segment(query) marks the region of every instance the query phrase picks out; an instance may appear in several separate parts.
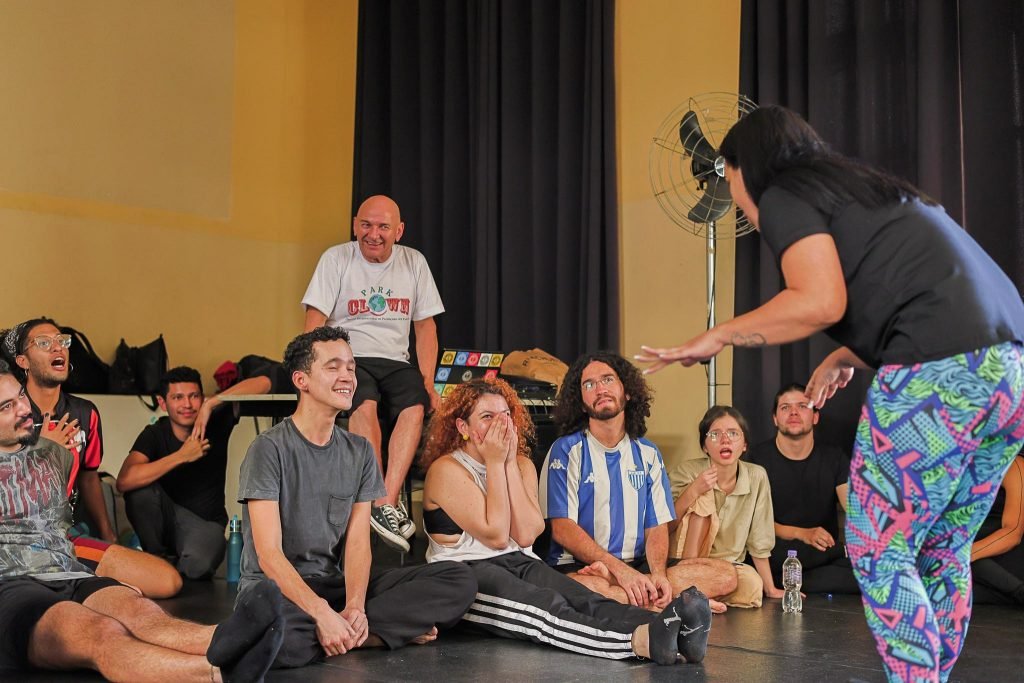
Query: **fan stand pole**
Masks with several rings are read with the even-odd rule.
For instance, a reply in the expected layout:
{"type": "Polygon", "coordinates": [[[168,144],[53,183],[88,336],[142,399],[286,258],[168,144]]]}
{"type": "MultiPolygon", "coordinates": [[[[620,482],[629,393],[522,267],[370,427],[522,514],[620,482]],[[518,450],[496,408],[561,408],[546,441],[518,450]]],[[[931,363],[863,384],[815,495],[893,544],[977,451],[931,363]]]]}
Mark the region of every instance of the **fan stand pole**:
{"type": "MultiPolygon", "coordinates": [[[[710,331],[716,324],[715,308],[716,242],[716,223],[712,221],[707,224],[707,264],[706,268],[707,282],[707,307],[708,311],[707,324],[710,331]]],[[[716,367],[716,357],[713,356],[708,362],[707,369],[707,391],[709,408],[717,404],[716,397],[717,380],[716,367]]]]}

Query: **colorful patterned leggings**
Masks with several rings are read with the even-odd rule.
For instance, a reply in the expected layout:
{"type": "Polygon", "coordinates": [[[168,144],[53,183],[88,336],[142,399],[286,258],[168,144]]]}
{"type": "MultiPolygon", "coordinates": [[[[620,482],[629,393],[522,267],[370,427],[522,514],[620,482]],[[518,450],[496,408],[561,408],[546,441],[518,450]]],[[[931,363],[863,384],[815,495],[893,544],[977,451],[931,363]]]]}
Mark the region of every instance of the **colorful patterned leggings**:
{"type": "Polygon", "coordinates": [[[1024,351],[1020,344],[1006,343],[973,352],[911,366],[886,365],[880,368],[868,393],[858,427],[851,469],[846,534],[849,555],[862,591],[867,620],[891,681],[946,681],[961,650],[971,614],[970,552],[972,543],[993,502],[1005,472],[1024,439],[1024,351]]]}

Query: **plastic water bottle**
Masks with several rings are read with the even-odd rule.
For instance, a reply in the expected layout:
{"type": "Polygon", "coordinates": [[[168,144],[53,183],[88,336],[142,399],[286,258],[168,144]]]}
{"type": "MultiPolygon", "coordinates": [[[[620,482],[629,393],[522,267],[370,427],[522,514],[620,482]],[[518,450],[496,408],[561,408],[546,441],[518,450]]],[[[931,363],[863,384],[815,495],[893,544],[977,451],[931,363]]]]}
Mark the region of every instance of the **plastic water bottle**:
{"type": "Polygon", "coordinates": [[[227,558],[226,579],[228,583],[238,583],[240,576],[240,566],[243,544],[243,540],[241,532],[241,522],[235,514],[230,521],[227,548],[227,558]]]}
{"type": "Polygon", "coordinates": [[[788,556],[782,567],[782,580],[785,593],[783,599],[783,612],[788,613],[800,613],[802,609],[802,599],[800,591],[802,584],[802,565],[798,559],[796,550],[788,550],[788,556]]]}

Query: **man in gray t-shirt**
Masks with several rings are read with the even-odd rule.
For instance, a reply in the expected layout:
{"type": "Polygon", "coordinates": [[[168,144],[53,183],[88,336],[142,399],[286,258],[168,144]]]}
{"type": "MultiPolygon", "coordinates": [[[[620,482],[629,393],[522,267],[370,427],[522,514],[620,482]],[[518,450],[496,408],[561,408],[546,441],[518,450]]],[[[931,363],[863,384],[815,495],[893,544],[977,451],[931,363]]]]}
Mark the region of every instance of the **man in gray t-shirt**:
{"type": "Polygon", "coordinates": [[[300,396],[295,415],[259,436],[251,445],[241,470],[238,502],[244,503],[243,522],[245,538],[239,601],[269,578],[277,582],[284,596],[285,631],[283,644],[275,662],[275,667],[297,667],[359,647],[373,646],[400,647],[410,642],[427,642],[436,638],[437,629],[455,625],[473,601],[478,587],[470,569],[460,563],[444,562],[371,574],[370,515],[372,501],[384,494],[383,478],[369,442],[334,425],[337,413],[350,407],[355,387],[355,361],[344,329],[321,327],[296,337],[286,349],[284,363],[300,396]]]}

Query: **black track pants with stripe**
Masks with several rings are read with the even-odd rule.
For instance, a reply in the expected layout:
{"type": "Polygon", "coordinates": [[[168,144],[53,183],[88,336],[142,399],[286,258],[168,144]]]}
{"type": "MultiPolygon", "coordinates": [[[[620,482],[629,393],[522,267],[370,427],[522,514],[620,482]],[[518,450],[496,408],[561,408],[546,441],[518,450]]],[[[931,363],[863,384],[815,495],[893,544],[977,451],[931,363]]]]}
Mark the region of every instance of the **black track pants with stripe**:
{"type": "Polygon", "coordinates": [[[476,599],[463,619],[482,629],[503,637],[529,640],[582,654],[613,659],[634,657],[631,641],[632,633],[638,626],[650,622],[656,615],[648,610],[619,603],[601,596],[543,563],[517,551],[487,559],[467,562],[479,581],[476,599]]]}

